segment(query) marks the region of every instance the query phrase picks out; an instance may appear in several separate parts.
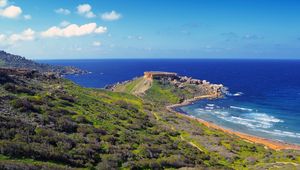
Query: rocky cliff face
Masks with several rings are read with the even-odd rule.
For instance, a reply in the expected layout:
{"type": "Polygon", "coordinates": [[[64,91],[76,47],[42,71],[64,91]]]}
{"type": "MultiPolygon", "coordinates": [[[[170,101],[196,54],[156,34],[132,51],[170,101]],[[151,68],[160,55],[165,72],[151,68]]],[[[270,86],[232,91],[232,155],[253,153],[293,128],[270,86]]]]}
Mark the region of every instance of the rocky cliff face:
{"type": "Polygon", "coordinates": [[[205,80],[194,79],[190,77],[184,76],[175,76],[171,77],[165,76],[160,76],[162,77],[157,77],[158,80],[162,82],[168,82],[178,88],[181,89],[191,88],[191,86],[194,86],[195,88],[202,89],[201,91],[202,91],[209,94],[215,94],[222,95],[223,92],[225,88],[222,84],[213,84],[205,80]]]}
{"type": "Polygon", "coordinates": [[[0,67],[11,68],[18,68],[36,70],[40,72],[53,72],[57,73],[61,75],[70,74],[80,74],[87,73],[87,72],[82,70],[75,67],[70,66],[64,67],[66,66],[53,66],[51,65],[38,63],[31,60],[29,60],[24,57],[7,53],[4,51],[0,51],[0,67]]]}

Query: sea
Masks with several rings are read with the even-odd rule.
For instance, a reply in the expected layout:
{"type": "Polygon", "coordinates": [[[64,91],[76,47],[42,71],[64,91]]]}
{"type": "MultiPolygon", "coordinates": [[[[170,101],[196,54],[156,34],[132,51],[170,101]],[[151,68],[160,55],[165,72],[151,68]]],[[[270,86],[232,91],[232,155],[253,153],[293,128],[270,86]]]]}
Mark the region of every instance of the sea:
{"type": "Polygon", "coordinates": [[[73,66],[92,72],[90,74],[80,75],[68,75],[67,78],[82,86],[92,88],[102,88],[107,85],[131,79],[138,76],[142,76],[144,71],[166,71],[179,73],[179,75],[188,76],[218,84],[222,84],[229,88],[228,93],[224,98],[212,100],[201,100],[189,105],[178,108],[180,111],[188,115],[212,122],[225,128],[269,139],[290,143],[300,144],[300,60],[240,60],[218,59],[105,59],[101,60],[44,60],[39,62],[56,65],[73,66]]]}

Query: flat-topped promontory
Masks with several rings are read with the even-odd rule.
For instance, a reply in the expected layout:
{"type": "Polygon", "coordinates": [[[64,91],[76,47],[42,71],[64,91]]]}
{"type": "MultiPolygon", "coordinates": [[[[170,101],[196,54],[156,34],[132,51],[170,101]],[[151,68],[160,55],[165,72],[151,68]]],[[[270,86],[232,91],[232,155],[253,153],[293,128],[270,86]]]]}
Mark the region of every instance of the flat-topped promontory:
{"type": "MultiPolygon", "coordinates": [[[[158,88],[164,87],[156,93],[161,93],[162,96],[166,96],[166,93],[170,93],[170,95],[174,95],[174,93],[178,93],[175,98],[177,99],[172,102],[166,101],[172,103],[180,103],[186,99],[190,99],[198,96],[209,95],[214,95],[215,97],[222,96],[224,90],[226,90],[222,84],[213,84],[205,80],[194,79],[191,77],[181,76],[176,73],[172,72],[156,71],[145,71],[143,76],[135,78],[135,79],[115,84],[107,87],[109,89],[113,91],[120,92],[125,92],[140,96],[151,94],[153,90],[158,90],[157,86],[158,88]]],[[[156,99],[161,98],[160,96],[156,99]]]]}
{"type": "Polygon", "coordinates": [[[177,75],[177,73],[171,72],[155,71],[147,71],[145,72],[144,73],[144,78],[146,79],[150,79],[162,77],[176,77],[177,75]]]}

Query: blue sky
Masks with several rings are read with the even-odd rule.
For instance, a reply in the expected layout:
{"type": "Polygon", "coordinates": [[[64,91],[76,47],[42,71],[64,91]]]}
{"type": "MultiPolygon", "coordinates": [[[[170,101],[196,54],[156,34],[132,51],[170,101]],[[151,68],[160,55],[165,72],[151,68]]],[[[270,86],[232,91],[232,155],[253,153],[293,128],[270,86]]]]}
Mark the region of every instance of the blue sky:
{"type": "Polygon", "coordinates": [[[75,59],[106,58],[278,58],[282,59],[287,58],[300,59],[300,1],[284,0],[186,0],[87,0],[0,0],[0,48],[9,52],[19,54],[34,59],[75,59]]]}

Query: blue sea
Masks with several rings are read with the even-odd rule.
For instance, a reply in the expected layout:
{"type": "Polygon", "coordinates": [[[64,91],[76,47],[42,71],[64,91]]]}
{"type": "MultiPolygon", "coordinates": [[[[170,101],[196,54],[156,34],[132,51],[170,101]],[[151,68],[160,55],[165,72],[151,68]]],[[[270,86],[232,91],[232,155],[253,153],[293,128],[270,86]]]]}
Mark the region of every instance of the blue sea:
{"type": "Polygon", "coordinates": [[[210,100],[202,100],[190,105],[179,108],[182,111],[189,115],[197,117],[214,123],[230,129],[262,137],[292,143],[300,144],[300,60],[217,60],[176,59],[172,60],[128,59],[115,59],[111,60],[65,60],[39,61],[46,63],[57,65],[69,65],[78,67],[91,72],[91,74],[65,76],[69,79],[85,87],[101,88],[106,85],[130,79],[134,77],[143,75],[143,71],[167,71],[176,72],[181,75],[185,75],[219,84],[223,84],[228,87],[230,92],[224,99],[210,100]]]}

